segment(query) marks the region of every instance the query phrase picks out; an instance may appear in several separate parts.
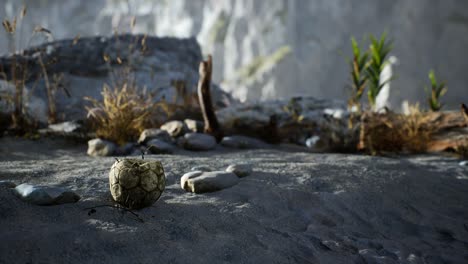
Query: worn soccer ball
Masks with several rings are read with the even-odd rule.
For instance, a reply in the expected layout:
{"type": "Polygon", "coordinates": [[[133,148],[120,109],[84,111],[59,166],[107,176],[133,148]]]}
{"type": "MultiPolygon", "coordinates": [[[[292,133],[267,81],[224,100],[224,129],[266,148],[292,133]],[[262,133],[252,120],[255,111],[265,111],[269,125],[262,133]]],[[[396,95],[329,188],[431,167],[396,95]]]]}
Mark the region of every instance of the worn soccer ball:
{"type": "Polygon", "coordinates": [[[158,161],[149,161],[138,159],[122,159],[116,161],[111,168],[109,175],[109,182],[111,195],[115,201],[124,206],[131,209],[138,209],[149,206],[158,200],[165,188],[165,176],[162,164],[158,161]]]}

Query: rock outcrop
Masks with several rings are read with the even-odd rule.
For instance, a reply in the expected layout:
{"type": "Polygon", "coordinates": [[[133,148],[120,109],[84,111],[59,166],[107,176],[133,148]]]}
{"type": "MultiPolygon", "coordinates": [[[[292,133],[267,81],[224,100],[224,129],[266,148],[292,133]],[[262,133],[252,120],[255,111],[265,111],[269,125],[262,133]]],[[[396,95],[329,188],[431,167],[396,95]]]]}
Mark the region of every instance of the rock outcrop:
{"type": "MultiPolygon", "coordinates": [[[[14,87],[7,83],[14,79],[12,72],[16,65],[16,72],[25,80],[26,98],[25,105],[27,112],[40,122],[44,123],[48,122],[48,116],[50,101],[55,105],[59,118],[67,120],[82,119],[86,118],[84,97],[101,98],[102,85],[107,84],[112,87],[126,81],[130,83],[134,81],[135,85],[142,89],[146,89],[155,95],[155,101],[163,100],[176,106],[184,117],[196,115],[198,106],[196,94],[196,84],[198,80],[198,64],[202,59],[200,48],[197,42],[194,38],[183,39],[150,37],[143,35],[119,35],[110,37],[91,37],[76,39],[61,40],[33,47],[24,51],[20,54],[0,57],[0,70],[6,74],[0,76],[4,79],[0,88],[0,92],[14,94],[14,87]],[[48,78],[43,78],[46,71],[48,78]],[[48,94],[47,86],[52,92],[48,94]]],[[[226,93],[222,91],[214,84],[212,89],[215,105],[220,108],[230,103],[231,97],[226,93]]]]}

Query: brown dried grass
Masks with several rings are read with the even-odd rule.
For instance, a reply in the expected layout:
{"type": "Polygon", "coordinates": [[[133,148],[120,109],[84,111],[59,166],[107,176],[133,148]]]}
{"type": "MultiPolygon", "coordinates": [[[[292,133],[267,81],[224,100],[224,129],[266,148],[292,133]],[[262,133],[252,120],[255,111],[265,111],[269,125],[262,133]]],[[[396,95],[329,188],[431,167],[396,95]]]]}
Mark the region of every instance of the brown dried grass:
{"type": "Polygon", "coordinates": [[[363,127],[361,132],[359,149],[364,149],[374,155],[387,152],[398,153],[406,152],[413,153],[423,153],[427,151],[428,145],[436,131],[436,127],[432,125],[427,115],[419,109],[419,105],[410,106],[408,115],[392,113],[379,114],[375,113],[364,113],[362,121],[363,127]]]}
{"type": "Polygon", "coordinates": [[[170,105],[163,101],[155,102],[154,95],[150,93],[145,89],[141,89],[136,85],[134,81],[128,80],[112,87],[108,85],[104,85],[101,93],[103,97],[101,101],[85,96],[85,100],[89,101],[92,105],[85,108],[88,112],[88,117],[91,121],[91,125],[95,131],[97,136],[114,142],[121,145],[127,142],[136,140],[139,135],[145,128],[158,126],[161,120],[167,119],[167,117],[173,110],[170,105]]]}

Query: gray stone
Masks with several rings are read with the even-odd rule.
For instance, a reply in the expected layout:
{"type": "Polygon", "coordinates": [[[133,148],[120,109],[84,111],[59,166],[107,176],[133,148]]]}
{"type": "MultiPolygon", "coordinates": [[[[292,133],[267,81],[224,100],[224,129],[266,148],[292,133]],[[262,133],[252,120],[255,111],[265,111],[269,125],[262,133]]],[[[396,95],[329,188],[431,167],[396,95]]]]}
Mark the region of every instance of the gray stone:
{"type": "Polygon", "coordinates": [[[118,155],[128,155],[132,153],[135,149],[137,145],[137,144],[129,142],[121,146],[118,146],[116,150],[115,149],[115,154],[118,155]]]}
{"type": "Polygon", "coordinates": [[[184,123],[185,122],[174,120],[176,121],[171,121],[167,122],[160,127],[161,129],[168,132],[170,136],[175,138],[181,136],[183,136],[187,131],[187,129],[184,123]]]}
{"type": "Polygon", "coordinates": [[[176,140],[176,145],[181,148],[184,148],[186,141],[185,137],[178,137],[176,140]]]}
{"type": "Polygon", "coordinates": [[[195,193],[202,193],[218,191],[224,189],[228,188],[235,185],[239,182],[239,178],[235,174],[231,172],[220,171],[206,172],[198,171],[194,171],[184,174],[181,178],[181,186],[184,190],[195,193]]]}
{"type": "Polygon", "coordinates": [[[347,106],[343,100],[318,99],[313,97],[294,97],[286,100],[272,100],[260,102],[251,102],[243,104],[238,104],[218,110],[216,113],[220,123],[222,124],[223,128],[234,129],[237,125],[241,129],[246,126],[257,127],[260,129],[264,129],[270,125],[271,127],[272,117],[275,117],[275,122],[278,127],[286,126],[300,117],[305,124],[318,123],[324,120],[324,115],[330,114],[333,116],[335,112],[342,116],[347,115],[346,110],[347,106]]]}
{"type": "Polygon", "coordinates": [[[225,147],[233,148],[246,149],[250,149],[259,148],[267,146],[267,144],[261,140],[254,138],[245,136],[235,135],[233,136],[227,136],[223,138],[220,144],[225,147]]]}
{"type": "Polygon", "coordinates": [[[42,186],[36,186],[28,184],[22,184],[15,187],[14,191],[17,196],[24,201],[34,204],[39,205],[55,205],[67,203],[73,203],[77,202],[81,197],[74,192],[63,188],[58,187],[42,186]]]}
{"type": "Polygon", "coordinates": [[[97,157],[98,156],[109,156],[113,155],[116,151],[117,147],[117,145],[112,142],[108,141],[97,138],[88,141],[88,148],[87,153],[88,155],[97,157]]]}
{"type": "MultiPolygon", "coordinates": [[[[316,135],[320,137],[322,143],[324,143],[323,149],[329,151],[350,151],[356,148],[359,141],[359,126],[349,127],[348,122],[348,118],[343,118],[349,115],[346,109],[346,104],[338,100],[332,100],[320,99],[309,97],[294,97],[287,100],[276,100],[261,102],[248,103],[225,108],[216,112],[220,123],[224,130],[232,134],[253,135],[268,142],[282,143],[305,144],[304,140],[311,135],[316,135]]],[[[237,145],[228,138],[222,145],[231,146],[237,145]]]]}
{"type": "Polygon", "coordinates": [[[184,122],[187,128],[190,132],[198,133],[202,133],[204,130],[204,123],[200,121],[196,120],[189,119],[185,119],[184,122]]]}
{"type": "Polygon", "coordinates": [[[244,177],[248,176],[252,173],[253,169],[252,170],[252,165],[248,164],[232,164],[227,167],[226,172],[231,172],[241,178],[244,177]]]}
{"type": "Polygon", "coordinates": [[[462,166],[468,166],[468,161],[463,161],[459,162],[459,165],[462,166]]]}
{"type": "Polygon", "coordinates": [[[191,168],[191,171],[198,171],[209,172],[213,170],[209,167],[204,165],[198,165],[200,166],[195,166],[191,168]]]}
{"type": "Polygon", "coordinates": [[[199,151],[211,150],[215,148],[217,144],[216,139],[212,136],[207,134],[197,133],[186,133],[184,137],[185,141],[183,144],[185,149],[199,151]]]}
{"type": "Polygon", "coordinates": [[[6,180],[1,180],[0,183],[0,187],[13,188],[17,187],[16,186],[16,184],[10,181],[6,180]]]}
{"type": "Polygon", "coordinates": [[[175,145],[174,145],[163,140],[157,139],[153,139],[146,143],[148,151],[153,154],[172,154],[176,148],[175,145]]]}
{"type": "Polygon", "coordinates": [[[151,129],[146,129],[141,133],[139,138],[138,141],[139,144],[145,144],[149,141],[154,139],[158,139],[172,144],[173,140],[167,131],[162,129],[150,128],[151,129]]]}

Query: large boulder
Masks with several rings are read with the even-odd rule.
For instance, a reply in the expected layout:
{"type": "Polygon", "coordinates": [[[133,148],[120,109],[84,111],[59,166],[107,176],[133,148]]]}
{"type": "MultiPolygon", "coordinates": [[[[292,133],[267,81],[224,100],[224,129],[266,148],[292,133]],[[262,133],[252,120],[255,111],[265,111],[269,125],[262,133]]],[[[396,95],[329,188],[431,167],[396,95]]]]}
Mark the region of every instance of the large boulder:
{"type": "MultiPolygon", "coordinates": [[[[109,37],[83,37],[78,40],[68,39],[56,41],[30,48],[19,54],[0,57],[0,67],[7,75],[0,75],[0,79],[12,80],[11,69],[16,61],[18,65],[23,65],[20,70],[27,70],[25,92],[28,96],[25,105],[27,111],[34,119],[44,123],[48,121],[48,101],[46,83],[43,78],[43,71],[39,58],[41,58],[49,77],[50,85],[63,88],[56,91],[53,99],[56,105],[56,111],[66,120],[82,119],[86,117],[84,97],[102,98],[101,91],[104,84],[112,85],[119,82],[135,80],[135,84],[141,88],[145,88],[155,95],[155,101],[164,100],[179,106],[175,108],[184,116],[193,116],[193,109],[198,107],[196,92],[196,84],[198,80],[198,65],[202,58],[200,47],[194,38],[181,39],[175,38],[163,38],[140,35],[121,35],[109,37]],[[127,76],[122,76],[121,72],[130,69],[127,76]]],[[[212,93],[214,102],[217,107],[222,107],[231,101],[231,97],[213,84],[212,93]]],[[[0,91],[12,94],[15,88],[6,82],[0,86],[0,91]]],[[[12,111],[2,106],[1,111],[12,111]]]]}

